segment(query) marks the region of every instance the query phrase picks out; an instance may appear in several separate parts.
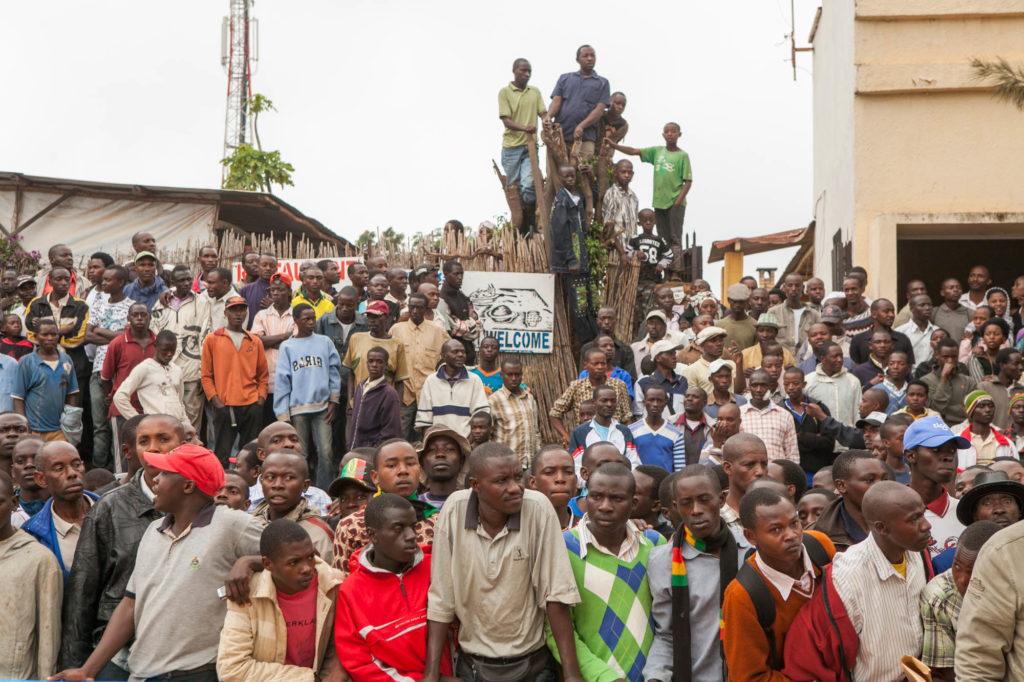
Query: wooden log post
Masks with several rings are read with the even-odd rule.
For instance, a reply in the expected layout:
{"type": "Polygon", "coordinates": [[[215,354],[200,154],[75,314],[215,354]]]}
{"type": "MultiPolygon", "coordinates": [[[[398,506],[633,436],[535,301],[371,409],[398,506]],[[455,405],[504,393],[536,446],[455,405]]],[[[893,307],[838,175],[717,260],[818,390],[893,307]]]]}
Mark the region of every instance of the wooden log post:
{"type": "Polygon", "coordinates": [[[544,183],[544,179],[540,167],[538,157],[536,139],[534,135],[527,134],[527,142],[536,196],[536,223],[537,229],[547,244],[550,240],[550,204],[547,199],[544,183]]]}
{"type": "Polygon", "coordinates": [[[508,185],[506,176],[502,173],[495,161],[492,158],[492,164],[494,171],[498,177],[510,211],[510,219],[514,227],[518,229],[523,219],[523,212],[518,183],[508,185]]]}

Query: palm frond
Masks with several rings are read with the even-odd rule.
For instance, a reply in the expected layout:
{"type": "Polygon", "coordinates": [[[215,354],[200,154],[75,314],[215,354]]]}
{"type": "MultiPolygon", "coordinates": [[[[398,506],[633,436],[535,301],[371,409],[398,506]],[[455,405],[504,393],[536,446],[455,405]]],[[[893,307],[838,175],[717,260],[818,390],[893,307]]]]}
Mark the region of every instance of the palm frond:
{"type": "Polygon", "coordinates": [[[971,65],[977,79],[983,81],[988,81],[994,88],[996,97],[1012,104],[1018,109],[1024,111],[1024,65],[1013,66],[1005,58],[997,57],[995,61],[985,61],[978,58],[972,58],[971,65]]]}

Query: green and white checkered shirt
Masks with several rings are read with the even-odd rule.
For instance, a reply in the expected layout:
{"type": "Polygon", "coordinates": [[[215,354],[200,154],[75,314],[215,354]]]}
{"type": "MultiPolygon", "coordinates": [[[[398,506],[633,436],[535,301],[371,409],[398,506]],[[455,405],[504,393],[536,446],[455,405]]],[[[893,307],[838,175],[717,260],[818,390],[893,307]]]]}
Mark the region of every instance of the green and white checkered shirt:
{"type": "Polygon", "coordinates": [[[923,628],[922,662],[933,668],[953,668],[957,622],[964,599],[957,589],[950,569],[932,579],[922,591],[920,599],[920,611],[923,628]]]}

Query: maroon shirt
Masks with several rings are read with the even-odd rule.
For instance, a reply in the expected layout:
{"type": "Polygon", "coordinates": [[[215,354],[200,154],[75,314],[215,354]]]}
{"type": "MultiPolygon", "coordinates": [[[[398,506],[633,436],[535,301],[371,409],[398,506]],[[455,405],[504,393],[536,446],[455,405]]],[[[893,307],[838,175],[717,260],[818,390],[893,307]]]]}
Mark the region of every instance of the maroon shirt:
{"type": "MultiPolygon", "coordinates": [[[[130,336],[130,332],[127,330],[109,343],[101,372],[101,379],[111,381],[113,385],[112,392],[116,391],[134,368],[145,359],[155,357],[155,342],[156,334],[149,329],[150,341],[144,350],[137,341],[130,336]]],[[[109,417],[121,416],[112,401],[108,413],[109,417]]],[[[133,404],[141,413],[141,405],[137,404],[137,399],[133,397],[133,404]]]]}

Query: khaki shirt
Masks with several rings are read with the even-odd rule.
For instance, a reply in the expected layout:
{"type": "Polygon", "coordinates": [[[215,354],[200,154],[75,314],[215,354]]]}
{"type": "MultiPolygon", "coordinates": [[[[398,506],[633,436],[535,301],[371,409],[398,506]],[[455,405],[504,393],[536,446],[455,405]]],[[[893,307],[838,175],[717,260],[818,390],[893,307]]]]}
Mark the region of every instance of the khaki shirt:
{"type": "Polygon", "coordinates": [[[437,521],[432,552],[432,578],[428,596],[427,619],[447,624],[458,618],[461,623],[459,644],[468,654],[492,658],[511,658],[530,653],[545,644],[546,603],[555,602],[571,606],[579,603],[580,598],[554,508],[543,494],[530,490],[524,491],[521,511],[507,519],[506,525],[492,539],[480,524],[477,494],[470,490],[459,490],[447,499],[437,521]]]}
{"type": "Polygon", "coordinates": [[[448,333],[437,324],[430,324],[426,319],[418,326],[410,320],[392,325],[390,332],[392,337],[401,341],[404,346],[406,363],[409,376],[404,385],[402,400],[403,404],[408,405],[416,402],[422,387],[427,376],[436,372],[443,345],[451,339],[448,333]]]}

